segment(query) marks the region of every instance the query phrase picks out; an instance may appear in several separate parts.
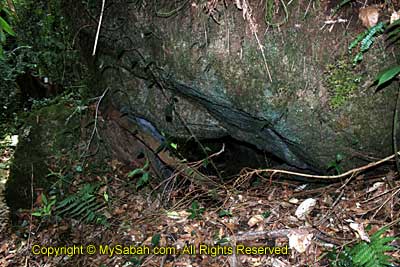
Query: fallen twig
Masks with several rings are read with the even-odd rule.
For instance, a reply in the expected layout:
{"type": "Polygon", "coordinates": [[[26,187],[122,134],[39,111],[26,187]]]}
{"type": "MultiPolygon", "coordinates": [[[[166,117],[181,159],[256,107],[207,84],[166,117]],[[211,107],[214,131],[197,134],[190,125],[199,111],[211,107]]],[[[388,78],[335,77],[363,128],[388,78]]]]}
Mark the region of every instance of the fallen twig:
{"type": "MultiPolygon", "coordinates": [[[[322,179],[339,179],[344,178],[350,175],[353,175],[362,171],[364,171],[370,168],[375,167],[394,158],[396,154],[392,155],[375,162],[370,163],[366,165],[356,168],[353,169],[341,174],[337,175],[314,175],[297,172],[277,169],[259,169],[245,172],[245,173],[241,175],[242,179],[244,177],[250,177],[253,175],[259,175],[260,173],[267,172],[272,172],[272,175],[279,173],[298,176],[309,178],[322,179]]],[[[396,153],[399,154],[400,150],[396,153]]]]}
{"type": "Polygon", "coordinates": [[[239,232],[239,233],[236,237],[236,241],[246,241],[258,239],[274,239],[282,237],[286,237],[290,234],[297,234],[306,232],[309,233],[314,231],[316,230],[310,227],[308,228],[298,228],[282,229],[266,231],[262,231],[244,232],[239,232]]]}

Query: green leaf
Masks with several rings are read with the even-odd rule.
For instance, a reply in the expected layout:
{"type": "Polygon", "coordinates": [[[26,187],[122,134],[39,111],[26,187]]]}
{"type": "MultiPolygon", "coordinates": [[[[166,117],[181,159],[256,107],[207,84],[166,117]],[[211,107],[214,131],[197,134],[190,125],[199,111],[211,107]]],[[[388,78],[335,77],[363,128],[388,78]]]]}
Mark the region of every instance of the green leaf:
{"type": "Polygon", "coordinates": [[[399,25],[400,25],[400,19],[395,20],[392,24],[390,24],[387,29],[388,32],[392,30],[399,25]]]}
{"type": "Polygon", "coordinates": [[[343,156],[341,153],[337,153],[339,154],[336,154],[336,162],[339,163],[343,160],[344,157],[343,156]]]}
{"type": "Polygon", "coordinates": [[[9,24],[1,17],[0,18],[0,28],[7,32],[9,35],[14,36],[15,36],[15,32],[14,32],[9,24]]]}
{"type": "Polygon", "coordinates": [[[378,24],[365,31],[356,37],[356,39],[352,42],[351,43],[348,48],[349,52],[354,48],[360,44],[360,48],[359,51],[353,60],[353,65],[355,65],[360,61],[363,59],[363,53],[367,52],[373,44],[377,35],[383,33],[385,26],[384,22],[379,22],[378,24]]]}
{"type": "Polygon", "coordinates": [[[224,237],[220,239],[216,242],[218,245],[229,243],[231,241],[229,237],[224,237]]]}
{"type": "Polygon", "coordinates": [[[190,219],[195,219],[197,216],[198,215],[194,212],[193,212],[187,217],[190,219]]]}
{"type": "Polygon", "coordinates": [[[361,41],[367,34],[367,32],[364,32],[360,34],[356,37],[356,39],[351,42],[348,48],[349,52],[350,51],[358,45],[361,41]]]}
{"type": "Polygon", "coordinates": [[[224,216],[228,217],[232,217],[232,212],[228,210],[222,210],[220,211],[219,212],[219,217],[226,217],[224,216]]]}
{"type": "Polygon", "coordinates": [[[384,71],[385,72],[380,73],[375,80],[375,84],[377,81],[378,83],[377,87],[379,87],[383,84],[395,78],[400,72],[400,66],[398,65],[394,67],[384,71]]]}
{"type": "Polygon", "coordinates": [[[191,214],[187,217],[190,219],[200,218],[202,213],[205,211],[205,208],[200,208],[199,204],[197,200],[194,200],[191,205],[191,208],[188,210],[191,214]]]}
{"type": "Polygon", "coordinates": [[[161,239],[161,235],[157,233],[157,234],[154,235],[151,240],[151,243],[154,247],[159,245],[160,239],[161,239]]]}
{"type": "Polygon", "coordinates": [[[205,158],[202,162],[203,167],[207,167],[209,163],[209,159],[207,158],[205,158]]]}
{"type": "Polygon", "coordinates": [[[141,260],[136,257],[134,257],[129,260],[133,265],[134,266],[140,266],[141,264],[141,260]]]}
{"type": "Polygon", "coordinates": [[[128,174],[128,178],[130,178],[140,173],[143,173],[143,169],[142,168],[138,168],[134,170],[129,172],[128,174]]]}
{"type": "Polygon", "coordinates": [[[392,31],[387,35],[387,39],[385,40],[388,40],[394,37],[398,37],[399,33],[400,33],[400,29],[396,29],[392,31]]]}
{"type": "Polygon", "coordinates": [[[145,172],[138,181],[136,187],[136,189],[138,189],[143,186],[147,184],[149,181],[149,179],[150,177],[148,172],[145,172]]]}
{"type": "Polygon", "coordinates": [[[75,167],[75,171],[79,173],[83,172],[83,170],[82,166],[79,165],[75,167]]]}
{"type": "Polygon", "coordinates": [[[45,194],[42,193],[41,196],[42,201],[44,205],[47,205],[48,201],[45,195],[45,194]]]}
{"type": "Polygon", "coordinates": [[[265,217],[265,219],[269,217],[271,215],[271,211],[266,211],[261,214],[264,219],[265,217]]]}
{"type": "Polygon", "coordinates": [[[360,61],[362,61],[363,57],[363,56],[362,52],[358,52],[360,53],[356,53],[358,54],[354,57],[353,62],[354,65],[358,63],[360,61]]]}
{"type": "Polygon", "coordinates": [[[142,169],[145,170],[149,167],[149,162],[150,161],[146,160],[145,164],[142,169]]]}
{"type": "Polygon", "coordinates": [[[56,200],[54,196],[52,197],[51,198],[51,203],[50,201],[49,206],[54,206],[57,200],[56,200]]]}
{"type": "Polygon", "coordinates": [[[196,200],[192,202],[191,207],[192,210],[198,210],[199,208],[199,204],[197,200],[196,200]]]}
{"type": "Polygon", "coordinates": [[[43,214],[39,211],[34,212],[30,213],[33,215],[31,216],[41,217],[42,215],[43,214]]]}

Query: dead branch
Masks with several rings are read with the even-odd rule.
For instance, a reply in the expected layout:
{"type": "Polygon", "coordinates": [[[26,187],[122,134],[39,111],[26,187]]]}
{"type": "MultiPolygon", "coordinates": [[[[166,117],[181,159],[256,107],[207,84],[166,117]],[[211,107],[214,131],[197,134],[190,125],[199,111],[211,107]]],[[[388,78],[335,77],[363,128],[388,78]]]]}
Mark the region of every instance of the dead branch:
{"type": "MultiPolygon", "coordinates": [[[[339,179],[347,177],[377,166],[383,163],[393,159],[395,156],[395,154],[392,154],[392,155],[375,162],[370,163],[366,165],[356,168],[353,169],[341,174],[337,175],[314,175],[297,172],[277,169],[259,169],[250,171],[246,171],[245,173],[241,175],[241,178],[248,178],[253,176],[254,175],[258,175],[262,173],[268,172],[272,172],[271,176],[275,174],[280,173],[295,176],[299,176],[308,178],[321,179],[339,179]]],[[[399,154],[400,150],[396,153],[399,154]]]]}

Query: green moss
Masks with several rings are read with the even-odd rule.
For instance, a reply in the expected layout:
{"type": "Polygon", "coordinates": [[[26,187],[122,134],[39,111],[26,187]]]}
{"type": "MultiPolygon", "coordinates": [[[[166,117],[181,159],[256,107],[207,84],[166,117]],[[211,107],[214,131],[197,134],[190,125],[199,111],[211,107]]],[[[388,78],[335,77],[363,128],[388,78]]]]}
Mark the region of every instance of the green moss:
{"type": "Polygon", "coordinates": [[[357,89],[359,84],[361,80],[361,76],[356,74],[351,64],[345,60],[340,60],[334,65],[328,65],[326,84],[327,84],[329,92],[331,93],[330,104],[333,109],[336,109],[342,106],[351,96],[353,92],[357,89]]]}
{"type": "Polygon", "coordinates": [[[64,103],[53,104],[37,110],[32,110],[25,119],[25,124],[19,136],[19,142],[14,155],[14,159],[10,167],[10,176],[6,186],[6,196],[8,204],[13,211],[19,208],[29,208],[31,204],[32,198],[31,190],[37,188],[42,188],[46,190],[51,186],[54,181],[51,177],[46,177],[53,163],[63,156],[71,157],[73,153],[75,146],[79,140],[79,132],[77,128],[80,124],[79,116],[69,116],[74,112],[73,107],[69,106],[64,103]],[[33,180],[33,186],[30,185],[33,180]]]}

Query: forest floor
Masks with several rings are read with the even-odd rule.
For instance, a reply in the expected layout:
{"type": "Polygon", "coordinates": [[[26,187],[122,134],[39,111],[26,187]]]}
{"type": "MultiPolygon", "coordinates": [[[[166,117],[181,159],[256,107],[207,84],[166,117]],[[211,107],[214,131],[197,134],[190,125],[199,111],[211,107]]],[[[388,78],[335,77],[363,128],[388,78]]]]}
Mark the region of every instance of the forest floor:
{"type": "MultiPolygon", "coordinates": [[[[367,169],[336,180],[304,182],[300,176],[249,170],[244,170],[235,177],[223,182],[211,175],[204,184],[197,179],[207,175],[198,175],[207,160],[183,164],[189,168],[176,170],[168,179],[161,181],[150,178],[155,176],[145,159],[137,160],[133,166],[114,160],[106,163],[103,169],[85,173],[83,169],[87,166],[74,165],[74,171],[69,173],[66,166],[57,166],[60,171],[51,174],[58,177],[61,185],[67,178],[70,184],[55,194],[30,187],[33,201],[30,208],[18,211],[12,224],[6,221],[9,212],[4,199],[4,179],[8,174],[15,146],[4,145],[0,143],[0,267],[20,266],[136,266],[163,267],[184,266],[191,267],[222,266],[239,267],[262,266],[284,267],[295,266],[356,266],[352,263],[358,260],[360,266],[379,266],[370,262],[383,262],[383,251],[392,261],[392,266],[400,266],[400,239],[394,240],[390,237],[400,237],[400,178],[392,160],[380,169],[367,169]]],[[[263,21],[258,24],[264,25],[265,12],[262,7],[253,12],[263,21]]],[[[339,6],[351,1],[320,1],[325,5],[339,6]]],[[[207,1],[210,15],[213,10],[217,1],[207,1]]],[[[312,1],[305,1],[305,13],[299,9],[306,16],[312,1]]],[[[369,17],[367,13],[362,20],[364,26],[369,17]]],[[[342,33],[343,29],[336,26],[335,31],[342,33]]],[[[362,27],[353,19],[354,26],[362,27]]],[[[243,7],[243,16],[249,11],[243,7]]],[[[325,22],[324,26],[334,27],[325,22]]]]}
{"type": "MultiPolygon", "coordinates": [[[[213,188],[201,187],[178,175],[173,176],[163,184],[149,184],[138,191],[138,181],[143,178],[143,173],[133,171],[116,160],[109,163],[112,172],[102,176],[79,177],[80,184],[88,185],[104,180],[107,176],[111,178],[94,192],[89,186],[80,187],[81,195],[74,195],[78,200],[71,199],[63,204],[64,211],[59,213],[60,207],[52,204],[52,199],[39,195],[31,209],[19,212],[17,222],[0,243],[0,266],[208,266],[331,266],[334,259],[345,249],[374,238],[373,233],[387,225],[384,236],[398,236],[400,232],[400,181],[394,171],[386,171],[381,174],[366,173],[344,180],[318,186],[312,183],[290,182],[278,176],[259,175],[250,178],[242,173],[237,178],[213,188]],[[96,215],[101,214],[96,223],[87,223],[81,208],[96,205],[96,215]]],[[[400,242],[394,241],[390,244],[394,249],[387,253],[400,264],[400,242]]],[[[6,168],[5,162],[10,159],[10,150],[3,150],[2,167],[6,168]]]]}

